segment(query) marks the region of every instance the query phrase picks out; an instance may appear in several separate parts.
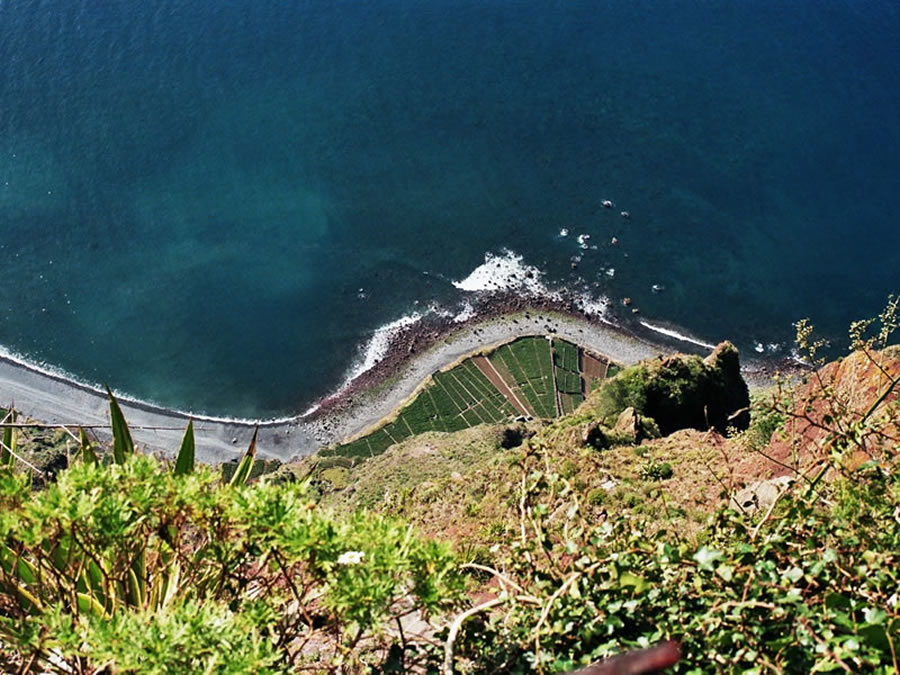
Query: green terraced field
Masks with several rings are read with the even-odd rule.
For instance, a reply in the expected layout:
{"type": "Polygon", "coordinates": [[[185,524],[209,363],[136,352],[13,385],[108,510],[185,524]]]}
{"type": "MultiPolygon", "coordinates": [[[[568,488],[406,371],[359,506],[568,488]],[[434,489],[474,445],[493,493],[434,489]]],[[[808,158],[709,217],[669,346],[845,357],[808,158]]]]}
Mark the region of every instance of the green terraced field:
{"type": "Polygon", "coordinates": [[[556,417],[555,393],[553,385],[552,364],[549,341],[541,337],[520,339],[499,348],[489,358],[504,378],[508,384],[514,384],[518,391],[538,417],[549,418],[556,417]]]}
{"type": "Polygon", "coordinates": [[[563,414],[568,414],[574,411],[584,400],[581,394],[568,394],[560,392],[560,401],[563,414]]]}
{"type": "MultiPolygon", "coordinates": [[[[469,358],[451,370],[434,373],[432,380],[415,399],[399,412],[396,419],[364,437],[351,442],[320,451],[320,456],[358,458],[363,459],[380,454],[389,447],[412,436],[429,431],[453,432],[484,423],[503,423],[517,416],[517,411],[469,358]]],[[[512,391],[537,417],[552,418],[557,416],[557,400],[561,414],[571,413],[583,400],[582,378],[580,370],[579,347],[565,340],[555,339],[551,348],[550,341],[543,337],[525,337],[504,345],[488,355],[488,359],[512,391]]]]}
{"type": "Polygon", "coordinates": [[[556,371],[556,385],[561,413],[566,414],[571,413],[583,400],[583,387],[578,346],[564,340],[554,339],[553,344],[554,364],[556,371]]]}
{"type": "Polygon", "coordinates": [[[450,371],[435,373],[432,382],[411,403],[401,410],[395,420],[367,436],[349,443],[321,451],[320,455],[328,455],[365,458],[379,454],[392,445],[412,436],[429,431],[457,431],[484,423],[496,423],[508,420],[517,415],[513,407],[471,361],[467,361],[450,371]]]}
{"type": "Polygon", "coordinates": [[[574,345],[564,340],[553,339],[554,359],[557,368],[576,373],[580,373],[578,353],[578,348],[574,345]]]}

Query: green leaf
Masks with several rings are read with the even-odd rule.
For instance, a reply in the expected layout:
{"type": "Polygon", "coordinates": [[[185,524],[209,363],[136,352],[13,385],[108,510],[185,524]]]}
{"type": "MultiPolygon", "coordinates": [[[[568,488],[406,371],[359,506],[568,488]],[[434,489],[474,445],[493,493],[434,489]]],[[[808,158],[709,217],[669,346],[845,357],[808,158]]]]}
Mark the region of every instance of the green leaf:
{"type": "Polygon", "coordinates": [[[877,607],[868,607],[863,610],[864,619],[867,624],[876,625],[883,624],[889,615],[882,609],[877,607]]]}
{"type": "Polygon", "coordinates": [[[722,552],[714,549],[710,549],[704,545],[693,557],[698,564],[701,570],[712,571],[714,568],[713,563],[723,557],[722,552]]]}
{"type": "Polygon", "coordinates": [[[238,466],[229,484],[237,486],[244,485],[249,478],[250,474],[255,458],[257,447],[258,424],[255,429],[248,449],[238,466]]]}
{"type": "Polygon", "coordinates": [[[796,583],[799,579],[803,577],[803,570],[797,567],[793,567],[785,572],[785,573],[782,575],[792,583],[796,583]]]}
{"type": "Polygon", "coordinates": [[[193,428],[193,422],[191,418],[188,423],[174,469],[174,475],[183,475],[193,472],[195,461],[195,440],[193,428]]]}
{"type": "MultiPolygon", "coordinates": [[[[6,467],[11,469],[15,463],[15,455],[18,435],[14,427],[9,426],[4,428],[3,432],[2,441],[3,445],[0,449],[0,467],[6,467]]],[[[16,419],[16,414],[15,410],[10,409],[4,421],[11,423],[15,423],[16,419]]]]}
{"type": "Polygon", "coordinates": [[[143,608],[144,596],[145,585],[143,579],[138,577],[136,570],[137,562],[128,571],[126,580],[127,582],[127,601],[130,606],[136,608],[143,608]]]}
{"type": "Polygon", "coordinates": [[[99,463],[99,460],[94,450],[93,445],[88,438],[84,428],[79,428],[79,435],[80,447],[82,454],[82,458],[85,464],[91,464],[95,465],[99,463]]]}
{"type": "Polygon", "coordinates": [[[119,405],[108,386],[107,391],[110,404],[110,414],[114,444],[113,447],[113,453],[114,461],[118,464],[123,464],[134,452],[134,446],[132,438],[123,414],[119,405]]]}
{"type": "Polygon", "coordinates": [[[77,593],[77,605],[79,613],[92,615],[99,619],[107,619],[106,612],[103,607],[92,595],[84,593],[77,593]]]}
{"type": "Polygon", "coordinates": [[[731,582],[733,578],[734,567],[729,565],[721,565],[716,569],[716,573],[726,582],[731,582]]]}
{"type": "Polygon", "coordinates": [[[641,593],[645,588],[647,584],[644,578],[628,572],[622,572],[619,577],[619,584],[620,588],[633,587],[636,593],[641,593]]]}

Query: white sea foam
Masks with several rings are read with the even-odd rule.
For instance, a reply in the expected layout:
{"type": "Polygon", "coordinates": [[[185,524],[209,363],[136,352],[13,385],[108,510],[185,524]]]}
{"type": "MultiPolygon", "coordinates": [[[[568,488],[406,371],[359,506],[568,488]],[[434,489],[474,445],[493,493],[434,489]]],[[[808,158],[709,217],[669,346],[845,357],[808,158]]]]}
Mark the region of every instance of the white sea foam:
{"type": "Polygon", "coordinates": [[[714,349],[715,345],[710,344],[684,334],[678,332],[674,330],[651,324],[643,320],[639,323],[646,328],[663,335],[682,341],[694,344],[709,349],[714,349]]]}
{"type": "Polygon", "coordinates": [[[57,380],[61,380],[74,386],[90,389],[105,395],[105,390],[97,384],[88,382],[81,380],[61,369],[42,362],[35,362],[0,345],[0,358],[11,362],[26,369],[57,380]]]}
{"type": "Polygon", "coordinates": [[[608,312],[610,302],[607,297],[596,298],[585,293],[575,299],[577,305],[585,314],[594,316],[600,318],[605,318],[608,312]]]}
{"type": "Polygon", "coordinates": [[[303,418],[309,416],[315,412],[321,407],[321,403],[315,403],[306,410],[299,415],[298,414],[298,418],[303,418]]]}
{"type": "Polygon", "coordinates": [[[465,279],[453,282],[454,287],[467,292],[486,291],[511,290],[528,293],[532,295],[553,295],[544,284],[542,280],[543,274],[538,268],[525,264],[523,257],[510,250],[503,250],[500,254],[486,253],[484,263],[475,268],[465,279]]]}
{"type": "Polygon", "coordinates": [[[463,307],[459,313],[452,317],[453,322],[457,323],[461,323],[468,320],[476,315],[475,309],[471,303],[465,302],[463,307]]]}
{"type": "Polygon", "coordinates": [[[359,360],[351,369],[343,385],[339,388],[338,393],[344,390],[358,377],[372,368],[386,356],[392,339],[401,330],[421,320],[422,314],[417,312],[400,318],[376,329],[365,347],[361,350],[362,354],[359,360]]]}

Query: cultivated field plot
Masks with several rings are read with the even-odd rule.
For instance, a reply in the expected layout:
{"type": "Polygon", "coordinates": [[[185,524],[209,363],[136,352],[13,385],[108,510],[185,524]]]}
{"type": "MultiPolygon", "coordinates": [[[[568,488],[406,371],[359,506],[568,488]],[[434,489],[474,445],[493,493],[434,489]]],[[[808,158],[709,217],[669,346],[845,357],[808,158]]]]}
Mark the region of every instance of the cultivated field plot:
{"type": "Polygon", "coordinates": [[[518,412],[474,364],[469,358],[459,366],[447,372],[438,372],[433,375],[433,381],[408,405],[400,411],[395,420],[366,436],[350,443],[321,451],[320,455],[335,455],[364,458],[380,454],[392,445],[412,436],[429,431],[457,431],[484,423],[496,423],[505,421],[517,416],[518,412]]]}
{"type": "Polygon", "coordinates": [[[608,376],[609,364],[608,362],[597,358],[585,352],[582,361],[582,371],[586,387],[588,393],[594,390],[596,386],[608,376]]]}
{"type": "Polygon", "coordinates": [[[542,337],[520,339],[501,347],[488,357],[491,362],[515,392],[531,409],[536,417],[553,418],[557,416],[555,388],[553,382],[553,366],[549,341],[542,337]]]}
{"type": "Polygon", "coordinates": [[[564,340],[554,339],[552,344],[557,396],[557,403],[561,414],[571,413],[584,399],[584,388],[581,375],[580,358],[579,348],[573,344],[564,340]]]}
{"type": "Polygon", "coordinates": [[[521,416],[533,416],[531,411],[519,397],[511,390],[509,385],[487,358],[483,356],[476,356],[471,359],[472,363],[480,370],[491,383],[514,408],[521,416]]]}
{"type": "Polygon", "coordinates": [[[363,459],[383,453],[387,448],[408,438],[429,431],[457,431],[484,423],[503,423],[522,415],[548,419],[572,412],[584,399],[585,394],[616,368],[605,360],[589,354],[570,342],[556,338],[551,341],[544,337],[524,337],[502,346],[487,356],[474,356],[449,371],[434,373],[431,380],[413,401],[399,411],[395,419],[366,436],[345,444],[320,451],[319,455],[363,459]]]}

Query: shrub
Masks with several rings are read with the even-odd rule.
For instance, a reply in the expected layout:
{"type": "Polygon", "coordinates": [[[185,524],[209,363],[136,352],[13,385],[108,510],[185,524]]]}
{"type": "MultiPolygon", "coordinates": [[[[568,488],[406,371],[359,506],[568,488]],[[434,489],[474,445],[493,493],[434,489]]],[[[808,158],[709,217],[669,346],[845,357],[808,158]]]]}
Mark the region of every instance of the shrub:
{"type": "Polygon", "coordinates": [[[211,469],[193,466],[193,437],[188,433],[173,472],[150,457],[135,454],[123,418],[112,400],[115,463],[101,464],[86,446],[83,459],[59,474],[57,482],[41,492],[32,492],[29,476],[16,473],[7,465],[0,469],[0,641],[22,663],[32,660],[47,668],[62,662],[77,671],[104,666],[122,672],[134,672],[144,662],[148,672],[264,672],[292,669],[311,640],[321,643],[320,665],[327,670],[334,659],[344,663],[363,637],[379,634],[382,621],[394,611],[399,601],[426,612],[445,609],[456,603],[461,582],[448,547],[418,537],[406,524],[383,516],[359,512],[340,519],[318,508],[305,483],[246,483],[255,452],[255,441],[226,486],[211,469]]]}
{"type": "Polygon", "coordinates": [[[645,480],[663,480],[671,478],[674,474],[674,470],[669,462],[660,462],[656,460],[651,460],[642,466],[640,473],[641,477],[645,480]]]}
{"type": "Polygon", "coordinates": [[[601,506],[606,501],[607,491],[601,488],[594,488],[589,491],[586,496],[586,502],[592,506],[601,506]]]}

